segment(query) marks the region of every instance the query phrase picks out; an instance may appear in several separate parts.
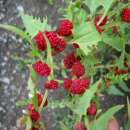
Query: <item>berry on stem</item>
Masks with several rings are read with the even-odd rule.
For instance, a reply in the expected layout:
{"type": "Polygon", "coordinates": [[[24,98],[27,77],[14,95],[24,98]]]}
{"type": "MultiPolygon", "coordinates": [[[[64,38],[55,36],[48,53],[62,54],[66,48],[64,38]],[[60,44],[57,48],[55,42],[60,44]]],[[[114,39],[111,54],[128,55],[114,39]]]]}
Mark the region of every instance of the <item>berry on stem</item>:
{"type": "Polygon", "coordinates": [[[64,64],[65,68],[70,69],[71,69],[74,63],[78,61],[78,60],[75,55],[74,52],[70,52],[72,53],[69,53],[65,56],[64,60],[64,64]]]}
{"type": "Polygon", "coordinates": [[[49,68],[48,64],[44,63],[43,62],[39,60],[40,61],[36,61],[33,66],[33,67],[37,74],[40,74],[38,75],[46,77],[50,75],[51,71],[50,66],[49,68]]]}
{"type": "Polygon", "coordinates": [[[97,111],[96,104],[95,102],[92,102],[88,108],[87,110],[87,114],[90,116],[95,116],[97,111]]]}
{"type": "Polygon", "coordinates": [[[123,22],[125,22],[130,23],[130,9],[128,8],[124,8],[121,12],[121,18],[123,22]]]}
{"type": "Polygon", "coordinates": [[[38,32],[36,36],[34,38],[35,43],[39,51],[44,51],[46,48],[47,47],[45,39],[42,32],[38,32]]]}
{"type": "Polygon", "coordinates": [[[45,88],[49,90],[51,90],[49,89],[53,90],[58,88],[58,82],[54,80],[49,80],[51,81],[47,81],[45,84],[45,88]]]}
{"type": "Polygon", "coordinates": [[[72,22],[66,19],[65,20],[61,20],[59,23],[59,25],[57,31],[60,36],[68,36],[72,35],[72,32],[73,26],[72,22]]]}
{"type": "Polygon", "coordinates": [[[85,69],[83,65],[79,62],[75,62],[73,66],[72,67],[72,74],[77,76],[78,77],[82,76],[83,74],[84,76],[85,70],[85,69]]]}
{"type": "Polygon", "coordinates": [[[76,122],[73,127],[73,130],[86,130],[85,125],[84,126],[83,122],[76,122]]]}

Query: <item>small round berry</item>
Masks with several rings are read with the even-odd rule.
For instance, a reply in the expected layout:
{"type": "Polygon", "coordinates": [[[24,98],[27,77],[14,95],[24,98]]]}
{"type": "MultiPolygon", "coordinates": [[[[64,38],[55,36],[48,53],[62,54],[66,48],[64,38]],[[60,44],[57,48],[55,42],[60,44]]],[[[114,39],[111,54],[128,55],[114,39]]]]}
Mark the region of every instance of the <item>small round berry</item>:
{"type": "Polygon", "coordinates": [[[86,130],[85,125],[81,122],[76,122],[73,127],[73,130],[86,130]]]}
{"type": "Polygon", "coordinates": [[[87,110],[87,114],[90,116],[95,116],[97,111],[96,104],[94,101],[93,103],[91,103],[87,110]]]}
{"type": "Polygon", "coordinates": [[[89,86],[89,80],[87,79],[74,79],[76,80],[72,80],[72,83],[70,89],[70,93],[75,94],[83,94],[89,86]]]}
{"type": "Polygon", "coordinates": [[[36,61],[34,65],[33,66],[33,67],[37,74],[39,74],[41,76],[45,76],[46,77],[50,75],[51,71],[50,66],[49,68],[48,64],[44,63],[41,61],[36,61]]]}
{"type": "Polygon", "coordinates": [[[58,82],[54,80],[49,80],[51,81],[47,81],[45,84],[45,88],[48,89],[52,89],[53,90],[58,88],[58,82]]]}
{"type": "Polygon", "coordinates": [[[123,22],[125,22],[130,23],[130,9],[128,8],[124,8],[121,12],[121,18],[123,22]]]}
{"type": "Polygon", "coordinates": [[[81,47],[76,43],[73,43],[73,47],[76,49],[81,47]]]}
{"type": "Polygon", "coordinates": [[[45,39],[42,32],[38,32],[36,36],[34,38],[35,43],[39,51],[44,51],[46,48],[47,47],[45,39]]]}
{"type": "Polygon", "coordinates": [[[30,130],[41,130],[38,128],[34,127],[30,130]]]}
{"type": "Polygon", "coordinates": [[[59,38],[56,32],[45,32],[46,35],[50,43],[52,48],[54,48],[58,45],[59,41],[59,38]]]}
{"type": "Polygon", "coordinates": [[[85,69],[83,65],[79,62],[78,62],[74,63],[74,65],[72,67],[72,74],[77,76],[78,77],[82,76],[83,74],[84,76],[85,70],[85,69]]]}
{"type": "Polygon", "coordinates": [[[69,90],[71,86],[72,80],[68,78],[65,78],[64,81],[64,89],[68,91],[69,91],[69,90]]]}
{"type": "Polygon", "coordinates": [[[57,45],[54,49],[56,53],[60,53],[60,52],[64,51],[64,50],[66,46],[67,45],[65,40],[63,39],[59,39],[59,41],[57,45]]]}
{"type": "Polygon", "coordinates": [[[29,104],[28,103],[27,108],[29,112],[33,112],[35,110],[33,104],[29,104]]]}
{"type": "Polygon", "coordinates": [[[71,69],[74,63],[78,61],[78,60],[75,55],[74,52],[70,52],[72,53],[67,54],[64,59],[64,64],[65,68],[70,69],[71,69]]]}
{"type": "Polygon", "coordinates": [[[33,122],[37,122],[40,118],[40,116],[39,112],[35,111],[32,111],[30,114],[30,116],[33,122]]]}
{"type": "Polygon", "coordinates": [[[67,20],[61,20],[59,23],[59,25],[57,31],[60,36],[68,36],[72,35],[72,33],[73,25],[71,21],[67,20]]]}
{"type": "Polygon", "coordinates": [[[102,16],[98,15],[100,16],[98,16],[94,19],[94,23],[96,28],[99,33],[102,33],[104,31],[99,27],[105,25],[108,19],[107,18],[106,16],[98,26],[98,23],[102,16]]]}

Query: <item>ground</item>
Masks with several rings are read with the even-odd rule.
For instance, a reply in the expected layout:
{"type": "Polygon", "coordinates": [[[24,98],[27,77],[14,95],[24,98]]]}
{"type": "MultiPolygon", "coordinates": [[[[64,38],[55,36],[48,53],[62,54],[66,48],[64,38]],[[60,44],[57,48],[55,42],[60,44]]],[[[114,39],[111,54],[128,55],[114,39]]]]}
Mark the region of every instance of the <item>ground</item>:
{"type": "MultiPolygon", "coordinates": [[[[19,56],[23,57],[27,50],[23,47],[24,42],[17,36],[13,34],[0,29],[0,129],[3,130],[15,130],[16,125],[16,121],[17,119],[22,113],[21,109],[16,108],[15,103],[20,99],[24,99],[27,95],[26,86],[27,88],[26,81],[26,80],[28,76],[28,72],[26,68],[22,71],[19,68],[16,64],[16,60],[15,62],[11,57],[11,55],[16,54],[19,56]]],[[[49,23],[54,24],[56,24],[60,15],[57,11],[58,8],[63,4],[62,0],[56,0],[54,4],[53,5],[49,5],[47,1],[48,0],[0,0],[0,23],[4,23],[20,26],[18,27],[23,28],[23,25],[20,17],[19,12],[23,10],[28,14],[43,17],[48,16],[49,22],[49,23]]],[[[57,125],[55,113],[57,112],[63,113],[63,110],[59,111],[58,110],[54,111],[48,110],[46,112],[47,116],[44,115],[44,121],[46,125],[47,130],[59,129],[56,127],[57,125]]],[[[103,103],[105,99],[105,104],[102,105],[103,111],[106,107],[110,107],[115,104],[121,104],[125,102],[125,98],[112,97],[106,96],[100,99],[103,103]]],[[[121,111],[117,116],[120,122],[120,127],[124,122],[124,118],[126,117],[121,117],[125,115],[126,110],[121,111]]],[[[62,97],[62,92],[61,94],[62,89],[52,94],[51,98],[53,98],[57,99],[58,97],[62,97]]]]}

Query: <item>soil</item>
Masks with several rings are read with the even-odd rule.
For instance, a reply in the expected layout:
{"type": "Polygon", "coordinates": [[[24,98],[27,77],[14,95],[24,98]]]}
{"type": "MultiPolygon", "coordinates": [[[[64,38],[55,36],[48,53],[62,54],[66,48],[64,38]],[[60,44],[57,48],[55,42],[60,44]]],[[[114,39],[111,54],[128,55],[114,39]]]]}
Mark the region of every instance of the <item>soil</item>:
{"type": "MultiPolygon", "coordinates": [[[[21,38],[15,35],[4,30],[0,29],[0,130],[15,130],[16,128],[16,121],[18,117],[22,115],[22,113],[21,109],[16,108],[15,103],[19,100],[24,98],[28,96],[26,88],[27,86],[26,81],[28,76],[28,72],[27,68],[26,68],[21,71],[18,66],[16,61],[14,61],[11,57],[11,55],[15,53],[19,56],[23,57],[27,50],[23,45],[24,43],[21,38]]],[[[48,16],[49,22],[49,23],[54,24],[56,24],[61,15],[57,10],[61,7],[59,6],[63,5],[63,0],[55,0],[54,4],[53,5],[49,5],[47,1],[48,0],[0,0],[0,23],[4,23],[15,25],[23,29],[23,25],[20,17],[19,12],[23,10],[28,14],[35,16],[43,17],[48,16]]],[[[66,111],[62,110],[57,110],[53,111],[49,109],[45,111],[47,112],[44,116],[44,121],[46,125],[46,129],[49,130],[54,130],[52,129],[58,130],[58,124],[56,121],[57,116],[56,111],[57,113],[61,113],[64,118],[63,113],[66,114],[67,110],[66,111]]],[[[106,95],[101,98],[103,111],[115,104],[124,104],[126,100],[126,98],[118,97],[111,97],[106,95]]],[[[125,120],[124,113],[126,113],[126,109],[117,114],[117,117],[119,121],[121,126],[125,123],[124,120],[125,120]]],[[[62,97],[63,96],[62,92],[63,90],[61,89],[52,94],[51,95],[50,99],[55,98],[53,99],[58,99],[62,97]]]]}

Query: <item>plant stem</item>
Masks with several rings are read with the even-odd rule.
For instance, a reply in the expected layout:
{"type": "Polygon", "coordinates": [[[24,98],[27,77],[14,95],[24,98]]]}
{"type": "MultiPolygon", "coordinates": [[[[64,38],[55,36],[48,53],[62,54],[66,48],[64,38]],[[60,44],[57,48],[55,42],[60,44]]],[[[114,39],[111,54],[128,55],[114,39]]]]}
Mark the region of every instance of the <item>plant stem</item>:
{"type": "Polygon", "coordinates": [[[45,93],[41,104],[38,111],[39,111],[39,114],[42,110],[43,106],[47,99],[48,94],[48,90],[46,89],[45,88],[45,93]]]}

